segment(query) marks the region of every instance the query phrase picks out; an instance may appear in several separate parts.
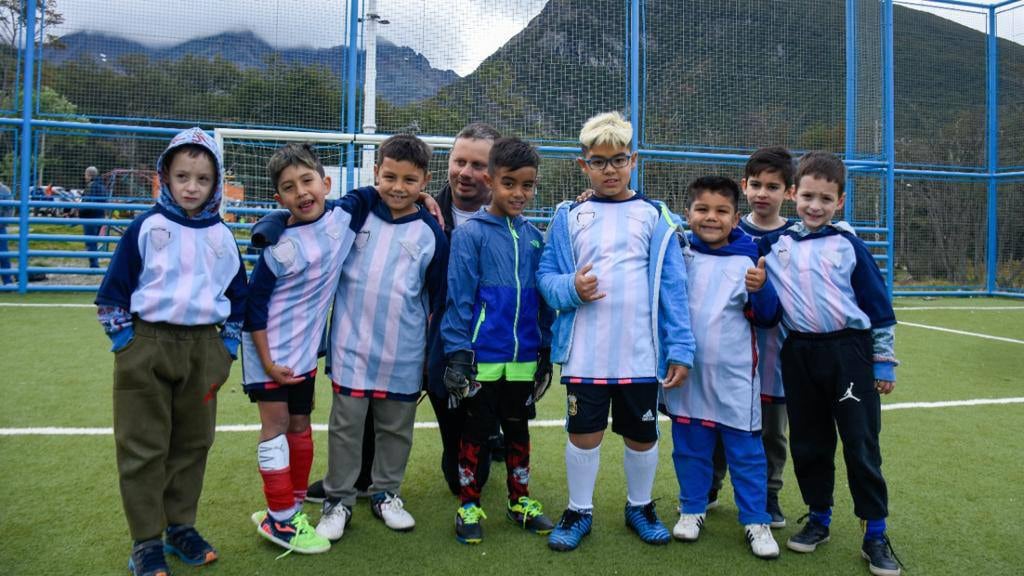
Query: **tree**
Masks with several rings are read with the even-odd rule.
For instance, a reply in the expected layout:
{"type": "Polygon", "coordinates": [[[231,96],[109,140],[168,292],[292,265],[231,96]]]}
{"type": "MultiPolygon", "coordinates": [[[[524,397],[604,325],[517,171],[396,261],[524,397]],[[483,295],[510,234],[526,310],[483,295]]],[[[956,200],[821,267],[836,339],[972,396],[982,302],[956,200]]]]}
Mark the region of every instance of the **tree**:
{"type": "MultiPolygon", "coordinates": [[[[23,0],[0,0],[0,42],[15,49],[19,46],[24,26],[23,0]]],[[[35,39],[36,43],[42,43],[46,45],[52,45],[58,42],[59,37],[47,32],[65,21],[62,13],[58,11],[56,0],[38,0],[37,5],[35,39]]]]}

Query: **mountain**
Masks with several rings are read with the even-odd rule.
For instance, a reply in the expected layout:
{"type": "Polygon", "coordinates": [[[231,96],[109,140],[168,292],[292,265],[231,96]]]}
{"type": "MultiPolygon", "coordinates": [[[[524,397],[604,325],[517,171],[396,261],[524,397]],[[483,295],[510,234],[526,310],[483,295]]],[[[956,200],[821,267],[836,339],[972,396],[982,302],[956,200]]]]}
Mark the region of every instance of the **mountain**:
{"type": "MultiPolygon", "coordinates": [[[[149,47],[129,39],[93,32],[77,32],[60,38],[61,48],[50,48],[45,56],[48,62],[58,66],[68,62],[85,60],[118,70],[124,57],[141,55],[152,61],[178,61],[187,56],[205,59],[220,58],[240,68],[264,68],[268,60],[276,58],[284,62],[325,67],[340,77],[342,68],[347,60],[347,48],[341,45],[328,48],[299,48],[275,49],[252,31],[224,33],[208,37],[189,40],[173,46],[160,48],[149,47]]],[[[454,71],[434,69],[424,56],[411,49],[382,40],[378,45],[378,94],[384,101],[397,106],[403,106],[433,96],[442,88],[456,81],[459,77],[454,71]]],[[[362,82],[362,66],[358,82],[362,82]]]]}

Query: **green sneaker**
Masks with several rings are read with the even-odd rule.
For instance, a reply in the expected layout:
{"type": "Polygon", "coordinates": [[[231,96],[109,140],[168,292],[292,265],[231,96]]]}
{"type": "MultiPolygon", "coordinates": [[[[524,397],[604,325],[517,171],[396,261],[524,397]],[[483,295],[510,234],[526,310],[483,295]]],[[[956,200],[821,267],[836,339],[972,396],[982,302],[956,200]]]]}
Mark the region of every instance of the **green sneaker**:
{"type": "Polygon", "coordinates": [[[516,503],[508,502],[507,507],[507,517],[512,521],[519,525],[526,530],[537,534],[544,535],[548,534],[553,530],[554,525],[542,512],[542,505],[536,500],[523,495],[516,503]]]}
{"type": "Polygon", "coordinates": [[[460,507],[457,512],[455,530],[457,540],[464,544],[478,544],[482,541],[483,533],[480,521],[487,518],[482,508],[476,502],[469,502],[460,507]]]}
{"type": "Polygon", "coordinates": [[[257,525],[259,534],[274,543],[290,551],[302,554],[314,554],[326,552],[330,549],[331,545],[329,540],[317,534],[309,522],[305,513],[298,512],[286,521],[276,521],[264,510],[253,514],[252,519],[257,525]]]}

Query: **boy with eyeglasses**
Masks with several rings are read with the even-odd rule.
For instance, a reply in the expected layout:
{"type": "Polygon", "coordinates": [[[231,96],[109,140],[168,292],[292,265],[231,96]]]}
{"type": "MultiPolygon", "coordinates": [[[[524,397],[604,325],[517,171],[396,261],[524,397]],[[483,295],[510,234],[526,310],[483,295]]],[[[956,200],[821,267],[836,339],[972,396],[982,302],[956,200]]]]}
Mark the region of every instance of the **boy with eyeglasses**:
{"type": "Polygon", "coordinates": [[[658,459],[658,401],[660,386],[670,388],[681,385],[693,363],[694,349],[686,293],[686,274],[680,247],[680,219],[663,204],[629,188],[630,174],[638,156],[631,149],[633,127],[619,113],[610,111],[587,120],[580,134],[583,156],[577,160],[595,192],[587,201],[559,205],[548,229],[548,240],[538,271],[538,285],[543,297],[558,313],[553,328],[551,361],[562,365],[561,380],[567,390],[567,432],[566,459],[569,505],[549,538],[549,548],[560,551],[574,550],[591,530],[594,486],[600,462],[600,448],[611,409],[612,430],[625,438],[624,465],[627,483],[626,524],[648,544],[667,544],[672,537],[658,517],[651,496],[658,459]]]}

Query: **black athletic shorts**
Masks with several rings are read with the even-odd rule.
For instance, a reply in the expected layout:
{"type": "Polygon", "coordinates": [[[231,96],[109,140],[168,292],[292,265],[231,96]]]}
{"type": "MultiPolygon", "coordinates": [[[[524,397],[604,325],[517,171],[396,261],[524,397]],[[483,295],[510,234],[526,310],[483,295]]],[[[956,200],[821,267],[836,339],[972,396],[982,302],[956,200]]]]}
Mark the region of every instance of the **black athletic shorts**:
{"type": "Polygon", "coordinates": [[[655,442],[658,438],[658,396],[660,384],[656,382],[610,385],[578,384],[566,383],[567,401],[567,431],[572,434],[585,434],[606,430],[610,406],[612,418],[612,431],[626,438],[639,442],[655,442]]]}
{"type": "Polygon", "coordinates": [[[287,402],[290,415],[310,415],[314,406],[314,392],[315,372],[308,376],[300,383],[292,385],[277,386],[273,388],[249,391],[248,395],[251,402],[287,402]]]}

